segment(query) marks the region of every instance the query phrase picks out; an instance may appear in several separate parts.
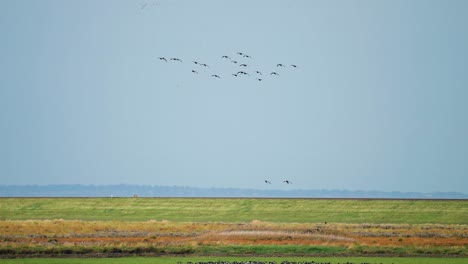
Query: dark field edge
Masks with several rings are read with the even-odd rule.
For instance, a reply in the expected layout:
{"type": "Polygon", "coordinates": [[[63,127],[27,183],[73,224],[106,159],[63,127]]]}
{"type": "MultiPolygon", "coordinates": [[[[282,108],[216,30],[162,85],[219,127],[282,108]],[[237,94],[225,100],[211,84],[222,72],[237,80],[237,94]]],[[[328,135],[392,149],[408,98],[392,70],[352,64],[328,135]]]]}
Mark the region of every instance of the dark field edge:
{"type": "Polygon", "coordinates": [[[0,196],[0,199],[51,199],[55,198],[64,199],[94,199],[98,198],[119,199],[123,198],[142,199],[216,199],[220,200],[239,199],[247,199],[270,200],[359,200],[370,201],[374,200],[379,201],[456,201],[468,201],[468,199],[462,198],[348,198],[350,197],[342,198],[327,198],[319,197],[321,198],[305,197],[207,197],[203,196],[197,197],[193,196],[160,196],[156,197],[146,196],[133,197],[127,196],[113,196],[112,198],[107,196],[93,196],[89,197],[67,196],[13,196],[0,196]]]}

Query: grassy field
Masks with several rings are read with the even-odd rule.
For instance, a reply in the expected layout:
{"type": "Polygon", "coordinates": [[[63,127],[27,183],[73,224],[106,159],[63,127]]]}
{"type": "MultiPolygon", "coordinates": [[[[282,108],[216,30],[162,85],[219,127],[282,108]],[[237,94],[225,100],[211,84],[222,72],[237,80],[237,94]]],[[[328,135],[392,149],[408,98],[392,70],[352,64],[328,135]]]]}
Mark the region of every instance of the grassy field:
{"type": "MultiPolygon", "coordinates": [[[[411,256],[468,257],[468,201],[413,200],[267,199],[145,198],[0,198],[0,256],[9,258],[45,256],[61,257],[74,255],[87,256],[169,256],[261,256],[265,257],[318,256],[411,256]]],[[[162,260],[147,258],[156,263],[162,260]]]]}
{"type": "MultiPolygon", "coordinates": [[[[278,264],[285,260],[298,262],[312,261],[319,262],[329,262],[332,264],[351,262],[356,264],[363,263],[401,264],[444,264],[448,263],[455,264],[462,264],[467,263],[467,258],[393,258],[385,257],[377,258],[371,257],[367,258],[355,257],[344,257],[340,258],[332,257],[325,258],[321,257],[315,258],[263,258],[235,258],[225,257],[220,260],[232,262],[235,261],[261,261],[265,262],[276,261],[278,264]]],[[[0,263],[9,264],[111,264],[134,264],[176,264],[180,261],[185,264],[189,261],[195,263],[199,261],[204,262],[212,261],[214,262],[221,259],[219,258],[181,258],[165,257],[159,258],[133,257],[131,258],[100,258],[78,259],[20,259],[0,260],[0,263]]]]}
{"type": "Polygon", "coordinates": [[[272,222],[299,223],[333,222],[340,223],[383,223],[406,224],[423,224],[427,223],[442,224],[468,224],[468,201],[414,200],[325,200],[303,199],[231,199],[141,198],[0,198],[0,220],[64,219],[69,220],[104,221],[133,221],[164,220],[180,222],[249,222],[255,220],[272,222]]]}

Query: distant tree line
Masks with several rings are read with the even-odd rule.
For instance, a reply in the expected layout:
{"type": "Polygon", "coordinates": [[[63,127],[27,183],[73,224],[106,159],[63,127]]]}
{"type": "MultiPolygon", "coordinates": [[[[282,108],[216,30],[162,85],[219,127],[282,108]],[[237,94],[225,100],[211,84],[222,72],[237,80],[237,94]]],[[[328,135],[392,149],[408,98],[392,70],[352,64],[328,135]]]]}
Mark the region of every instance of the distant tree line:
{"type": "Polygon", "coordinates": [[[411,199],[468,199],[468,195],[463,193],[455,192],[436,192],[432,193],[404,192],[392,191],[394,192],[372,191],[334,190],[326,190],[322,189],[318,190],[308,189],[286,190],[246,189],[238,188],[202,188],[182,186],[161,186],[139,185],[123,185],[0,185],[0,197],[132,197],[136,194],[139,197],[267,197],[290,198],[366,198],[411,199]]]}

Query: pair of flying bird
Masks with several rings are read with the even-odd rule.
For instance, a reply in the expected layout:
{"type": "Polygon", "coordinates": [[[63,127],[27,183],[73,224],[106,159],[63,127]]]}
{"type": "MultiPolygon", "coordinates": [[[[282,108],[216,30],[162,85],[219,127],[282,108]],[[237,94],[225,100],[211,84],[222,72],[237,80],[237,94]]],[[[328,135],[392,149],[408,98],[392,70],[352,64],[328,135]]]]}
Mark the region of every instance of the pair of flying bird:
{"type": "MultiPolygon", "coordinates": [[[[280,64],[275,65],[278,67],[287,67],[285,65],[280,63],[280,64]]],[[[289,66],[296,68],[297,68],[297,65],[293,64],[292,64],[289,66]]]]}
{"type": "MultiPolygon", "coordinates": [[[[288,180],[284,180],[283,183],[290,184],[292,184],[292,182],[288,180]]],[[[270,184],[272,183],[268,180],[264,180],[265,183],[270,184]]]]}
{"type": "MultiPolygon", "coordinates": [[[[170,61],[176,61],[181,62],[183,61],[177,58],[170,58],[170,61]]],[[[167,62],[167,59],[164,57],[158,57],[159,60],[163,60],[163,61],[167,62]]]]}
{"type": "MultiPolygon", "coordinates": [[[[241,52],[237,52],[236,54],[241,56],[245,58],[252,58],[251,56],[241,52]]],[[[230,57],[225,55],[226,56],[222,56],[222,58],[232,59],[230,57]]]]}
{"type": "Polygon", "coordinates": [[[198,62],[197,61],[193,61],[193,63],[201,66],[208,67],[209,69],[209,66],[207,64],[198,62]]]}

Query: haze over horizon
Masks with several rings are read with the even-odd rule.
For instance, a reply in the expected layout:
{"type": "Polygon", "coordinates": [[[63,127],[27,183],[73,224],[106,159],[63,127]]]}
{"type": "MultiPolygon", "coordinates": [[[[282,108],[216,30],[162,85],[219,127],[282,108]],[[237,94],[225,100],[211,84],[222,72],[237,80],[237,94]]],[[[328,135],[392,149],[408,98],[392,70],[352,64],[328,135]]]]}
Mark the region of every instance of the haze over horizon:
{"type": "Polygon", "coordinates": [[[98,185],[126,184],[231,188],[334,189],[416,192],[468,192],[468,26],[468,2],[459,0],[370,1],[204,1],[129,1],[125,0],[101,1],[19,1],[0,1],[0,73],[0,181],[5,185],[91,184],[98,185]],[[249,66],[241,67],[221,58],[224,54],[249,66]],[[251,75],[240,78],[230,75],[242,69],[251,75]],[[183,62],[163,61],[157,57],[180,58],[183,62]],[[211,67],[202,68],[192,61],[204,62],[211,67]],[[238,52],[246,53],[253,58],[239,57],[238,52]],[[262,78],[254,74],[256,69],[262,69],[262,78]],[[277,71],[280,76],[270,76],[271,71],[277,71]],[[288,178],[293,184],[281,183],[288,178]],[[275,183],[272,187],[263,181],[275,183]],[[289,67],[276,67],[280,63],[289,67]]]}

